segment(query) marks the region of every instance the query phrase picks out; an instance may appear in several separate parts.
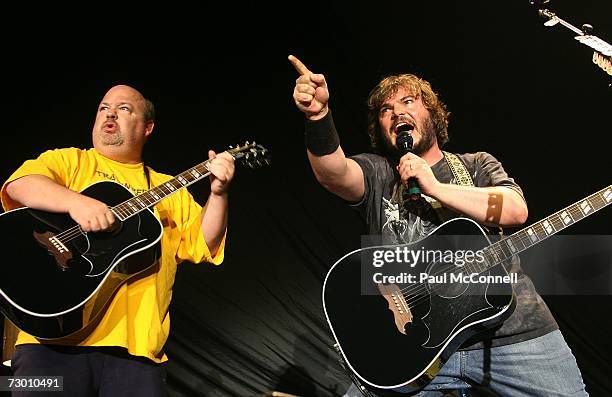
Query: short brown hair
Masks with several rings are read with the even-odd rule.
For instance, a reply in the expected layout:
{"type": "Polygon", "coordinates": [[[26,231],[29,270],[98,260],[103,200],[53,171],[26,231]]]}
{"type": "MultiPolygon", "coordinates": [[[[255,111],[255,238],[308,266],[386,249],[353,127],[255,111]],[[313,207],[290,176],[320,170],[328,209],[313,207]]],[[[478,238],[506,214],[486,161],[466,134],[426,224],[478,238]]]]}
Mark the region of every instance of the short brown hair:
{"type": "Polygon", "coordinates": [[[155,107],[152,101],[148,99],[143,97],[144,101],[144,116],[145,122],[154,122],[156,116],[155,107]]]}
{"type": "Polygon", "coordinates": [[[385,78],[370,92],[367,103],[368,107],[368,134],[370,137],[372,148],[378,152],[382,152],[384,147],[379,122],[379,115],[380,109],[385,100],[393,95],[402,87],[411,90],[416,97],[420,97],[425,107],[430,113],[436,136],[439,147],[441,147],[449,140],[448,135],[448,121],[450,113],[447,111],[446,106],[438,97],[431,87],[430,83],[412,74],[403,74],[399,75],[392,75],[385,78]]]}

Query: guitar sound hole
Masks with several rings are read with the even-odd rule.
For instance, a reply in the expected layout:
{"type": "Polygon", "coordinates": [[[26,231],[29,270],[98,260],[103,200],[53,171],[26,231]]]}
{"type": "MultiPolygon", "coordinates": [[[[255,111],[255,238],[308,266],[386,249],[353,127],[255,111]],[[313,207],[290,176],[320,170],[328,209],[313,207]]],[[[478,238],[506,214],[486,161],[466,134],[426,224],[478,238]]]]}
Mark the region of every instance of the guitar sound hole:
{"type": "Polygon", "coordinates": [[[101,233],[109,235],[109,237],[113,237],[119,234],[123,228],[123,223],[121,220],[117,219],[115,221],[111,227],[107,229],[100,232],[98,233],[101,233]]]}
{"type": "Polygon", "coordinates": [[[462,270],[453,265],[443,264],[435,264],[428,272],[429,276],[427,283],[432,294],[445,298],[454,298],[463,294],[468,288],[469,284],[453,281],[453,276],[455,276],[462,270]]]}
{"type": "Polygon", "coordinates": [[[118,219],[116,219],[115,223],[109,228],[101,231],[88,233],[88,235],[91,239],[99,241],[109,241],[117,237],[122,231],[124,227],[123,222],[118,219]]]}

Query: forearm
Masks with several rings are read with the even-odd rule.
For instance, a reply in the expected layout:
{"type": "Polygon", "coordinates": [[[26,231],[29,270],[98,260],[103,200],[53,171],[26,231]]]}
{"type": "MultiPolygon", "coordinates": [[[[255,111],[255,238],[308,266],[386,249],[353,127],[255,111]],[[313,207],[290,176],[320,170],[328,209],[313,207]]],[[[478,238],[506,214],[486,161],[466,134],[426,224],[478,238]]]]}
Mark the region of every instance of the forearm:
{"type": "Polygon", "coordinates": [[[227,228],[228,216],[228,198],[227,193],[219,194],[221,195],[211,193],[204,209],[204,214],[202,218],[201,229],[203,236],[209,250],[213,256],[217,253],[227,228]]]}
{"type": "Polygon", "coordinates": [[[341,147],[338,147],[334,152],[326,155],[316,155],[307,150],[308,159],[314,174],[317,181],[325,186],[332,185],[346,177],[348,170],[347,159],[341,147]]]}
{"type": "Polygon", "coordinates": [[[354,202],[360,200],[364,193],[363,174],[360,167],[352,160],[346,157],[340,145],[339,139],[330,110],[326,107],[322,118],[311,118],[306,122],[305,137],[308,158],[317,181],[323,185],[326,189],[346,200],[354,202]]]}
{"type": "Polygon", "coordinates": [[[528,215],[527,207],[522,197],[515,191],[506,187],[470,187],[439,183],[432,195],[445,206],[480,223],[492,226],[510,226],[523,224],[526,220],[528,215]]]}
{"type": "Polygon", "coordinates": [[[47,177],[42,175],[27,175],[9,183],[6,188],[6,192],[11,199],[27,207],[53,212],[69,212],[70,204],[79,194],[59,184],[47,177]]]}

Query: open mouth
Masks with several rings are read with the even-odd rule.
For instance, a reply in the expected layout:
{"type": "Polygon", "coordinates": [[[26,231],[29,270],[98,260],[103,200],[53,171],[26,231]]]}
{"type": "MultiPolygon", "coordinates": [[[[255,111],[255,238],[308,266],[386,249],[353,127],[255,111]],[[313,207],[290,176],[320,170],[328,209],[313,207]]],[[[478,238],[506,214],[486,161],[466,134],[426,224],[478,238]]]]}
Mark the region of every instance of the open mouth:
{"type": "Polygon", "coordinates": [[[117,128],[117,124],[112,122],[107,122],[103,124],[103,129],[106,130],[115,130],[117,128]]]}
{"type": "Polygon", "coordinates": [[[414,128],[414,125],[411,124],[405,121],[402,121],[395,125],[394,130],[396,134],[397,135],[401,133],[402,132],[406,132],[410,133],[414,128]]]}

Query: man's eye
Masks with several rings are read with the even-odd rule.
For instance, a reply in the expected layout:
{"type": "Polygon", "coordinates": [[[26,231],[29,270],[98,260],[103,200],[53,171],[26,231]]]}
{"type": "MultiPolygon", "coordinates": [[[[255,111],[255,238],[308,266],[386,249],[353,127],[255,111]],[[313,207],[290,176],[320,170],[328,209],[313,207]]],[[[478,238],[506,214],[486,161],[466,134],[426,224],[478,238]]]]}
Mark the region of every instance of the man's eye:
{"type": "Polygon", "coordinates": [[[120,110],[129,111],[129,108],[127,106],[123,106],[119,108],[120,110]]]}
{"type": "Polygon", "coordinates": [[[108,108],[108,106],[100,106],[99,110],[101,111],[109,109],[108,108]]]}
{"type": "Polygon", "coordinates": [[[411,98],[405,98],[404,101],[405,104],[412,104],[414,102],[414,98],[410,97],[411,98]]]}
{"type": "Polygon", "coordinates": [[[389,108],[383,108],[380,110],[380,114],[384,114],[389,112],[388,111],[391,109],[389,108]]]}

